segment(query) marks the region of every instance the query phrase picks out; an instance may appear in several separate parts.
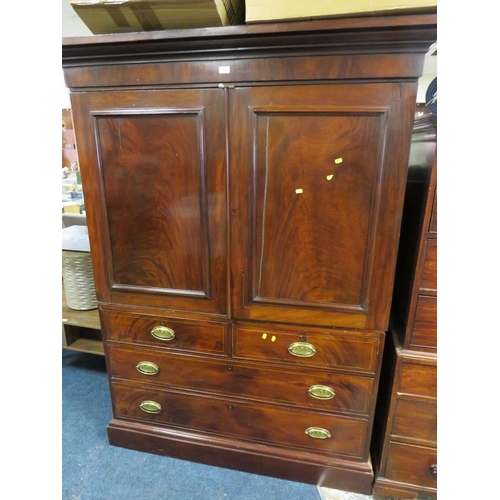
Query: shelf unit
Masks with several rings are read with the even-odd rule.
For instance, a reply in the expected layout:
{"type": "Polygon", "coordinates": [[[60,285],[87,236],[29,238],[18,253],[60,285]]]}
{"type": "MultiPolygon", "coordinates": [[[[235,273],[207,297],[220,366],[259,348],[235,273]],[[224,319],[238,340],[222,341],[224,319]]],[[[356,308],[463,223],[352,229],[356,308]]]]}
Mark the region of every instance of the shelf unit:
{"type": "Polygon", "coordinates": [[[83,311],[73,310],[67,306],[65,293],[63,284],[62,295],[62,347],[65,349],[94,354],[100,355],[104,355],[104,350],[101,333],[101,326],[99,316],[98,309],[83,311]]]}

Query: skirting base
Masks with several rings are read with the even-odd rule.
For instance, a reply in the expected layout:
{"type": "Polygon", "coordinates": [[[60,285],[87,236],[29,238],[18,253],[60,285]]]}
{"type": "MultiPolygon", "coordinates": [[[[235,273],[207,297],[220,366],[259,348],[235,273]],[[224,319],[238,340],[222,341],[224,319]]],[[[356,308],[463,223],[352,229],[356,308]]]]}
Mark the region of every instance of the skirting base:
{"type": "Polygon", "coordinates": [[[371,462],[358,462],[333,458],[319,454],[239,441],[234,439],[203,435],[190,432],[150,426],[138,423],[113,419],[108,426],[108,437],[111,445],[157,454],[194,462],[305,483],[326,487],[366,494],[371,494],[374,477],[371,462]]]}

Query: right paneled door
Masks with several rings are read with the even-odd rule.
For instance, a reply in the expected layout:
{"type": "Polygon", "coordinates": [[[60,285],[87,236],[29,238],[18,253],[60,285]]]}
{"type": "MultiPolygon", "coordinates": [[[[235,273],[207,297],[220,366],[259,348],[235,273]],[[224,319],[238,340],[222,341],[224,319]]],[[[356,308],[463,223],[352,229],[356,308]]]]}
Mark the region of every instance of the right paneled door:
{"type": "Polygon", "coordinates": [[[403,198],[411,123],[408,117],[416,88],[412,83],[342,83],[333,85],[302,85],[238,88],[230,92],[230,193],[233,314],[235,318],[352,328],[386,330],[399,228],[399,215],[403,198]]]}

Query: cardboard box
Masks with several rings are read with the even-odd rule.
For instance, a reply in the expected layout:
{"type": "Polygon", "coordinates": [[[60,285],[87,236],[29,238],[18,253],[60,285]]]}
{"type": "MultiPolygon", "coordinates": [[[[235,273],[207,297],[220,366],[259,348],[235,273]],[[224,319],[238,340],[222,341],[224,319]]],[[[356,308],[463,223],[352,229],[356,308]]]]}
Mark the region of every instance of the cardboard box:
{"type": "Polygon", "coordinates": [[[342,0],[246,0],[246,23],[258,22],[305,19],[310,19],[355,14],[371,13],[381,11],[396,11],[402,9],[412,9],[437,6],[437,0],[352,0],[348,1],[342,0]]]}
{"type": "Polygon", "coordinates": [[[150,31],[187,28],[200,28],[212,26],[223,26],[235,24],[243,24],[245,15],[245,0],[70,0],[70,4],[76,13],[88,27],[93,34],[103,34],[150,31]]]}

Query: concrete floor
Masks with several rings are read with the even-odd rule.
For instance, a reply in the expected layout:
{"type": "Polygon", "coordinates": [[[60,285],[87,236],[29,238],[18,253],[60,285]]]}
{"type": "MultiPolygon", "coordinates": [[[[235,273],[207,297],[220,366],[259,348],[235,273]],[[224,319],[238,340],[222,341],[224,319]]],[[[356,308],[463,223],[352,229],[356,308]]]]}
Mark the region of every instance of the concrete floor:
{"type": "Polygon", "coordinates": [[[373,500],[373,497],[371,496],[334,489],[321,487],[317,487],[322,500],[373,500]]]}

